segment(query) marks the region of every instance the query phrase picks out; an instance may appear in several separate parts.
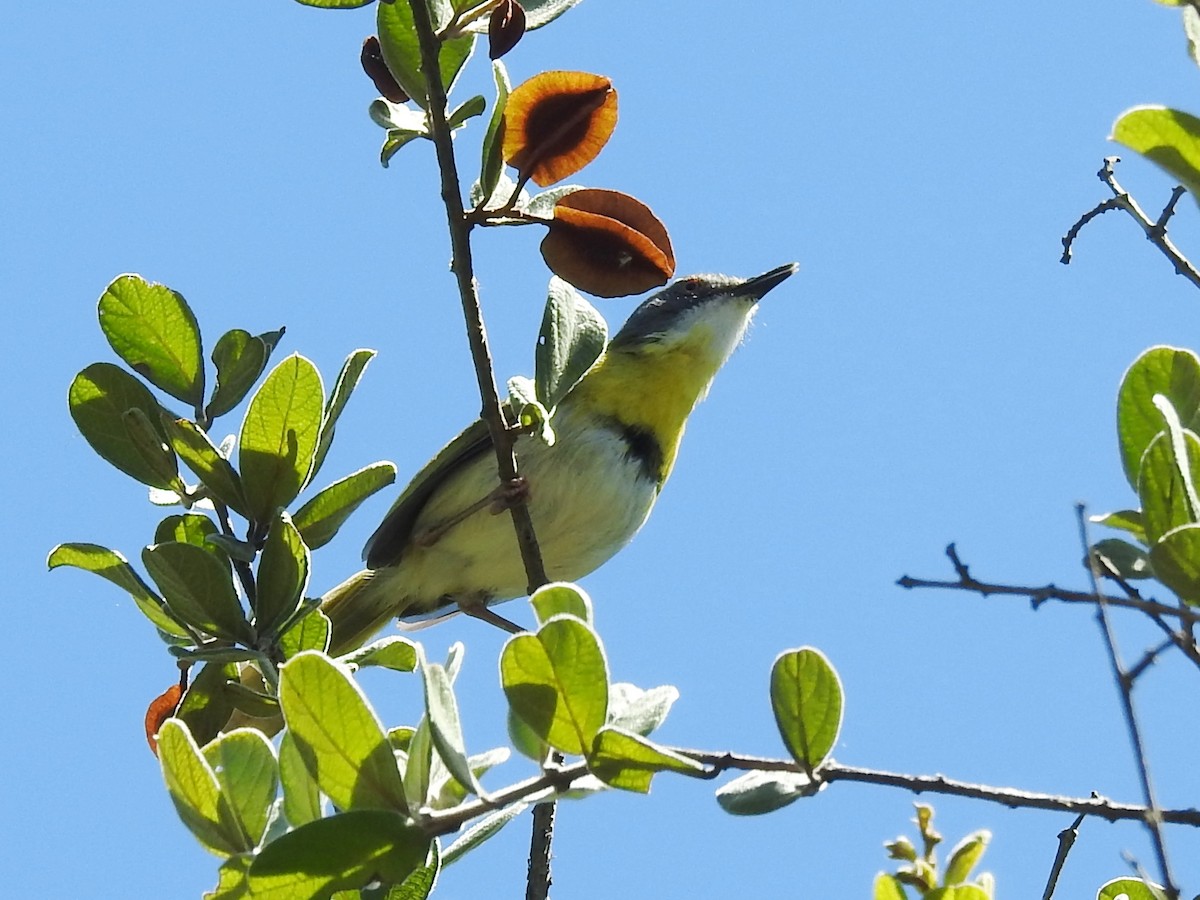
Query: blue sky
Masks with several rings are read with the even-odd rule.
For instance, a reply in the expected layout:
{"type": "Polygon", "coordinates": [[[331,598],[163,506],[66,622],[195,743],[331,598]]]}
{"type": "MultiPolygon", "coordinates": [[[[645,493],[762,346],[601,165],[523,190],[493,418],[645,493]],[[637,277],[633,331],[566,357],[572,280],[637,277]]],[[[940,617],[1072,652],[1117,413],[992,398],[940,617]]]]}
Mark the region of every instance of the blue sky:
{"type": "MultiPolygon", "coordinates": [[[[610,75],[620,95],[620,124],[607,150],[574,181],[634,193],[669,225],[680,269],[750,275],[795,259],[802,271],[766,299],[753,329],[692,419],[676,470],[650,523],[630,548],[587,580],[615,679],[678,686],[683,695],[659,738],[680,745],[781,755],[766,695],[768,667],[780,649],[815,644],[837,665],[848,692],[840,762],[1056,792],[1137,800],[1136,779],[1097,627],[1086,610],[898,589],[899,575],[949,576],[942,548],[953,539],[980,578],[1083,586],[1073,503],[1099,511],[1133,502],[1120,470],[1113,425],[1115,388],[1126,365],[1155,342],[1195,347],[1200,299],[1128,222],[1111,213],[1085,230],[1070,268],[1058,264],[1061,233],[1106,190],[1095,178],[1115,115],[1143,101],[1200,108],[1177,14],[1147,0],[1005,4],[688,4],[588,0],[551,27],[529,35],[507,62],[515,82],[548,68],[576,68],[610,75]]],[[[408,475],[479,410],[440,227],[431,147],[414,143],[383,170],[376,159],[382,133],[365,115],[374,94],[356,60],[374,11],[320,12],[288,1],[94,4],[27,4],[0,29],[7,140],[0,142],[0,204],[9,224],[0,247],[7,325],[0,335],[10,453],[1,476],[7,512],[8,638],[0,684],[9,725],[0,751],[10,812],[2,883],[12,896],[195,897],[215,883],[215,864],[179,824],[140,731],[145,704],[172,681],[174,668],[145,623],[118,590],[78,572],[44,572],[45,553],[60,540],[94,540],[136,557],[160,516],[135,484],[90,454],[66,413],[66,388],[76,370],[112,355],[95,323],[95,300],[114,275],[131,270],[183,292],[196,310],[209,344],[226,328],[289,329],[281,350],[309,355],[329,379],[354,347],[380,350],[338,428],[328,477],[386,458],[408,475]]],[[[887,839],[910,829],[911,795],[844,783],[767,818],[733,819],[719,810],[707,784],[660,776],[649,798],[613,794],[562,808],[556,844],[555,888],[564,896],[867,896],[887,839]]],[[[478,272],[500,378],[529,372],[547,276],[530,229],[479,234],[478,272]]],[[[1039,896],[1066,817],[929,797],[948,841],[981,826],[996,834],[985,860],[1004,897],[1039,896]]],[[[1193,807],[1200,784],[1191,755],[1200,733],[1191,702],[1194,673],[1169,660],[1145,677],[1138,694],[1163,803],[1193,807]]],[[[456,621],[422,635],[435,659],[456,639],[468,644],[461,690],[468,746],[475,751],[506,742],[495,660],[503,638],[476,623],[456,621]]],[[[441,897],[513,896],[523,885],[528,827],[519,824],[443,875],[441,897]]],[[[1152,860],[1140,829],[1088,821],[1056,896],[1081,897],[1126,870],[1120,851],[1152,860]]],[[[355,570],[361,546],[391,498],[368,504],[315,559],[313,588],[323,590],[355,570]]],[[[398,675],[365,680],[389,725],[415,719],[414,685],[398,675]]],[[[1166,201],[1172,183],[1132,158],[1117,173],[1149,209],[1166,201]]],[[[1200,892],[1200,836],[1176,829],[1168,834],[1180,881],[1200,892]]],[[[1173,231],[1185,249],[1200,244],[1194,205],[1185,199],[1173,231]]],[[[1121,646],[1131,656],[1158,638],[1138,622],[1121,620],[1121,646]]],[[[465,170],[473,167],[482,128],[475,122],[457,139],[465,170]]],[[[477,57],[458,95],[488,91],[487,63],[477,57]]],[[[614,327],[636,304],[631,298],[600,304],[614,327]]],[[[516,761],[495,774],[493,787],[528,772],[516,761]]]]}

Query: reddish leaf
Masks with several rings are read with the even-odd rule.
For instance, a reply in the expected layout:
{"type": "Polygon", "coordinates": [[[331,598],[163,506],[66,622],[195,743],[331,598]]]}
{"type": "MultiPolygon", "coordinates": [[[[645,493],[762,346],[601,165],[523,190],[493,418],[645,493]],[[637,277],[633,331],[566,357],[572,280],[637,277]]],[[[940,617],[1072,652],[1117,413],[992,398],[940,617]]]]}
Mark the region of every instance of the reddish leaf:
{"type": "Polygon", "coordinates": [[[551,71],[537,75],[515,88],[507,100],[504,116],[503,156],[508,163],[540,186],[547,186],[574,174],[595,158],[611,136],[617,121],[617,97],[610,80],[602,76],[572,71],[551,71]]]}
{"type": "Polygon", "coordinates": [[[176,683],[152,701],[147,710],[144,721],[146,738],[153,753],[157,754],[157,734],[163,723],[174,714],[182,697],[183,691],[181,684],[176,683]]]}
{"type": "Polygon", "coordinates": [[[585,189],[566,195],[556,204],[549,232],[541,244],[542,255],[553,272],[576,287],[600,297],[615,297],[637,294],[666,283],[675,273],[675,260],[666,228],[650,209],[629,195],[609,190],[585,189]]]}
{"type": "Polygon", "coordinates": [[[408,95],[400,86],[384,60],[378,36],[372,35],[364,40],[360,58],[363,69],[371,79],[381,96],[394,103],[405,103],[410,99],[408,95]]]}
{"type": "Polygon", "coordinates": [[[525,10],[517,0],[504,0],[492,11],[489,21],[488,37],[489,41],[489,58],[493,60],[499,59],[513,49],[525,32],[526,22],[525,10]]]}

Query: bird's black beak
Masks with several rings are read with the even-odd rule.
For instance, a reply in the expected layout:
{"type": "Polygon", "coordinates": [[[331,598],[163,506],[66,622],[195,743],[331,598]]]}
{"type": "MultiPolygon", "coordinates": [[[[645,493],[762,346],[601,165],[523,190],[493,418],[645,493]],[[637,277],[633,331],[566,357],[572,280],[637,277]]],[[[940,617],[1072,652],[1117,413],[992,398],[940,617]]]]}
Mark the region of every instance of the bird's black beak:
{"type": "Polygon", "coordinates": [[[739,293],[751,295],[760,300],[767,293],[797,271],[799,265],[795,263],[789,263],[778,267],[758,276],[749,279],[737,289],[739,293]]]}

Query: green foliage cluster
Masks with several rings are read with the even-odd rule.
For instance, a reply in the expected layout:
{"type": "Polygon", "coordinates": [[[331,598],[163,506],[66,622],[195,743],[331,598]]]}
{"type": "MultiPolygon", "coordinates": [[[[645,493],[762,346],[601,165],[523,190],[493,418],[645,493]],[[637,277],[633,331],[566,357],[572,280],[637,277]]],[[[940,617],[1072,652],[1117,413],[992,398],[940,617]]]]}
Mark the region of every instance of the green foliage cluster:
{"type": "Polygon", "coordinates": [[[995,895],[995,878],[989,873],[982,873],[970,880],[991,839],[990,831],[981,830],[966,836],[951,850],[944,869],[939,866],[935,849],[944,840],[933,826],[933,808],[924,804],[915,804],[916,816],[914,821],[917,825],[922,849],[920,853],[907,837],[901,836],[886,845],[890,858],[902,862],[895,873],[879,873],[874,883],[873,900],[908,900],[910,888],[922,900],[991,900],[995,895]]]}

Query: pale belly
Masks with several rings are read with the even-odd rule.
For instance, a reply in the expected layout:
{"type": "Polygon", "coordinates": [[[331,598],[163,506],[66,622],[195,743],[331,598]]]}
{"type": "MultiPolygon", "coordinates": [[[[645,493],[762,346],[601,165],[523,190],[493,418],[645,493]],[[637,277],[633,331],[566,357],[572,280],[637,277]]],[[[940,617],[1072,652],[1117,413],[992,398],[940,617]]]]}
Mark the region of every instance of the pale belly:
{"type": "MultiPolygon", "coordinates": [[[[527,502],[547,574],[553,580],[577,580],[594,570],[627,544],[646,521],[659,491],[617,432],[604,429],[576,433],[568,421],[557,424],[558,439],[552,448],[531,437],[522,437],[517,445],[518,466],[528,485],[527,502]]],[[[425,614],[457,602],[497,601],[526,595],[528,580],[520,557],[510,513],[482,510],[449,528],[428,546],[409,546],[398,566],[376,573],[389,582],[388,589],[408,598],[405,618],[425,614]]],[[[489,494],[498,485],[495,460],[490,452],[476,460],[431,499],[416,520],[414,536],[435,529],[471,503],[489,494]]]]}

